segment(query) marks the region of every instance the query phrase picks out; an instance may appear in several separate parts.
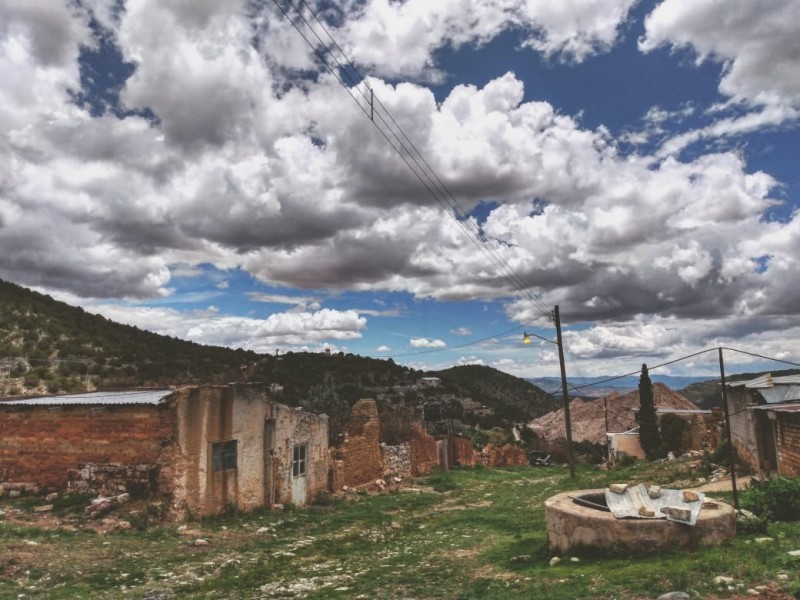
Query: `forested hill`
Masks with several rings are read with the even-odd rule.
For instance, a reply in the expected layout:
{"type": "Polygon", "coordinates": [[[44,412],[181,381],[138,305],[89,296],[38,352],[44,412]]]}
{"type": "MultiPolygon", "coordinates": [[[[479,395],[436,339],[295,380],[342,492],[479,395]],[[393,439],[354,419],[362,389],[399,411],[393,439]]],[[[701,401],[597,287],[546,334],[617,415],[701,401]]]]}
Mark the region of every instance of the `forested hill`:
{"type": "Polygon", "coordinates": [[[0,281],[0,370],[4,376],[4,395],[15,394],[78,392],[96,388],[101,389],[193,382],[223,382],[245,378],[262,357],[252,352],[202,345],[148,332],[132,326],[119,324],[14,284],[0,281]]]}
{"type": "Polygon", "coordinates": [[[491,409],[504,420],[527,420],[553,410],[553,399],[534,385],[491,368],[476,366],[456,367],[436,373],[424,373],[392,362],[342,353],[289,352],[278,357],[242,350],[202,345],[120,324],[11,283],[0,281],[0,396],[49,394],[147,386],[254,381],[281,385],[283,402],[331,411],[331,403],[345,409],[361,397],[385,397],[410,404],[417,404],[440,394],[469,397],[491,409]],[[422,375],[436,375],[442,379],[442,389],[415,391],[414,386],[422,375]]]}
{"type": "Polygon", "coordinates": [[[529,420],[558,409],[561,405],[553,396],[532,383],[487,366],[475,365],[453,367],[434,374],[442,379],[443,389],[462,396],[469,396],[475,401],[492,407],[497,415],[505,415],[510,420],[529,420]]]}

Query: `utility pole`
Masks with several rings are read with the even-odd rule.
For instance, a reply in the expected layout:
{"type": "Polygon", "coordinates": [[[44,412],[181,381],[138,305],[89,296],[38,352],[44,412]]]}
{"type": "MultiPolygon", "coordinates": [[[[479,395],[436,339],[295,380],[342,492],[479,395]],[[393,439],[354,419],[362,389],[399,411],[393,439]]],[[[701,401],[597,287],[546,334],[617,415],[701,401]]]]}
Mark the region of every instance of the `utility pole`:
{"type": "Polygon", "coordinates": [[[564,405],[569,469],[571,478],[575,477],[574,457],[573,453],[572,442],[571,422],[565,363],[564,357],[559,306],[555,305],[553,313],[553,319],[556,325],[558,353],[560,365],[562,388],[562,393],[564,405]]]}
{"type": "Polygon", "coordinates": [[[718,349],[722,392],[722,397],[725,415],[726,431],[726,435],[729,448],[729,459],[734,507],[738,512],[739,509],[738,492],[737,485],[735,459],[735,450],[732,441],[729,406],[728,407],[726,384],[723,356],[723,351],[720,346],[718,349]]]}
{"type": "Polygon", "coordinates": [[[607,398],[604,394],[603,399],[603,406],[604,414],[605,432],[606,434],[605,439],[607,450],[608,460],[611,461],[611,449],[608,436],[609,429],[608,424],[607,398]]]}

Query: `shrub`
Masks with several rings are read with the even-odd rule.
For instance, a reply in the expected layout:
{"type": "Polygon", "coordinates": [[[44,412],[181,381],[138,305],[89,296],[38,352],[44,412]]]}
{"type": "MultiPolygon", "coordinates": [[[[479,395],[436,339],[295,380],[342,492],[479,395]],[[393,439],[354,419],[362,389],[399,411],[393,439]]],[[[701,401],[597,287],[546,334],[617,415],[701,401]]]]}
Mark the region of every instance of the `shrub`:
{"type": "Polygon", "coordinates": [[[752,487],[745,491],[742,502],[743,506],[757,515],[769,520],[782,521],[793,521],[800,520],[800,478],[775,477],[762,487],[752,487]]]}
{"type": "Polygon", "coordinates": [[[665,454],[671,451],[677,454],[682,452],[686,447],[684,440],[686,433],[690,430],[690,425],[686,420],[675,414],[668,413],[663,415],[660,421],[663,453],[665,454]]]}

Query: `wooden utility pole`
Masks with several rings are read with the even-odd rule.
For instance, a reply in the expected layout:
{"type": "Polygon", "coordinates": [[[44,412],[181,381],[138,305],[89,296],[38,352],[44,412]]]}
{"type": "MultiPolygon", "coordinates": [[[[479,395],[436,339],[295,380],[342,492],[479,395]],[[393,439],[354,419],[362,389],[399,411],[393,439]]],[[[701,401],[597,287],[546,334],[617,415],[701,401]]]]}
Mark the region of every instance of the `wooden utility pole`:
{"type": "Polygon", "coordinates": [[[729,459],[734,507],[738,512],[739,509],[738,493],[736,476],[735,453],[735,449],[732,442],[730,415],[727,397],[726,383],[723,356],[723,351],[720,346],[718,349],[719,355],[719,361],[722,392],[722,399],[725,413],[726,433],[727,440],[729,447],[729,459]]]}
{"type": "Polygon", "coordinates": [[[565,363],[564,357],[559,306],[555,305],[553,313],[553,318],[556,325],[558,353],[560,365],[562,388],[562,395],[564,404],[568,459],[570,475],[571,479],[575,477],[574,457],[573,453],[570,410],[565,363]]]}

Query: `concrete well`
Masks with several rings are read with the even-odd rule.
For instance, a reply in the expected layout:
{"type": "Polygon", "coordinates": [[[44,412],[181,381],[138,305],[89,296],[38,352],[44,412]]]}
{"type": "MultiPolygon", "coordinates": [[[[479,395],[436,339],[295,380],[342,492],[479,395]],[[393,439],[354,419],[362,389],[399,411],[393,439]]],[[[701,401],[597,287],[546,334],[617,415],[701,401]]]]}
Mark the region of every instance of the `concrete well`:
{"type": "Polygon", "coordinates": [[[616,551],[643,552],[680,547],[717,545],[734,536],[736,531],[736,518],[733,506],[717,501],[717,508],[705,508],[701,509],[695,526],[662,519],[615,518],[612,513],[576,504],[572,498],[583,496],[603,494],[603,489],[573,491],[559,494],[548,499],[545,503],[546,524],[549,544],[552,549],[563,553],[577,548],[595,548],[616,551]]]}

